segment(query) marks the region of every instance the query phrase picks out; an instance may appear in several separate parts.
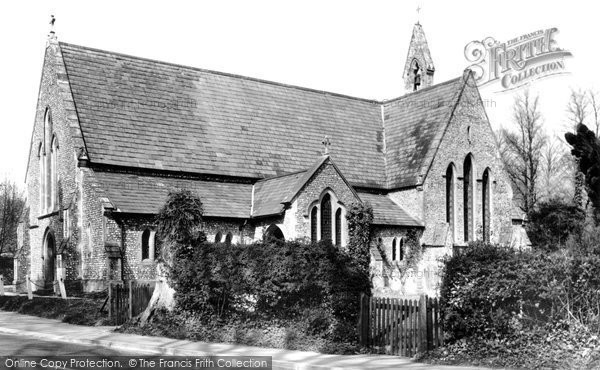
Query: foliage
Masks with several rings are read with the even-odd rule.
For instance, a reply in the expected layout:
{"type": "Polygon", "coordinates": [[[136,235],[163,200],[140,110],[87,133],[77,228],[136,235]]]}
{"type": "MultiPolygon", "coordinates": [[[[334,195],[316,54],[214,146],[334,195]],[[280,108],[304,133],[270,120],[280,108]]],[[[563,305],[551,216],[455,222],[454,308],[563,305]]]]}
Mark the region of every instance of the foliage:
{"type": "Polygon", "coordinates": [[[189,190],[177,190],[170,192],[165,203],[159,212],[157,218],[157,232],[160,239],[166,242],[172,242],[178,244],[190,244],[194,239],[198,238],[198,232],[202,221],[203,207],[200,198],[189,190]]]}
{"type": "Polygon", "coordinates": [[[417,264],[421,261],[422,251],[422,247],[419,241],[419,236],[418,231],[414,229],[409,229],[404,239],[404,256],[403,260],[398,262],[398,269],[400,270],[401,274],[405,274],[410,269],[417,269],[417,264]]]}
{"type": "Polygon", "coordinates": [[[369,271],[370,259],[371,226],[373,222],[373,212],[372,208],[369,204],[357,203],[352,203],[347,212],[347,221],[349,238],[348,245],[348,250],[350,254],[359,264],[365,271],[369,271]]]}
{"type": "Polygon", "coordinates": [[[578,160],[579,164],[579,168],[585,176],[585,181],[589,199],[594,207],[594,213],[596,217],[596,221],[600,221],[600,141],[593,132],[588,129],[584,124],[578,124],[576,133],[565,133],[565,139],[573,148],[571,152],[578,160]]]}
{"type": "MultiPolygon", "coordinates": [[[[135,334],[160,336],[206,342],[233,343],[262,347],[278,348],[336,354],[356,354],[365,351],[355,342],[345,342],[326,338],[310,329],[312,320],[305,318],[292,321],[288,320],[266,319],[242,320],[232,318],[224,319],[207,320],[196,313],[185,311],[177,311],[169,312],[164,310],[158,312],[147,325],[140,327],[131,322],[127,323],[117,330],[123,332],[135,334]]],[[[309,312],[306,316],[314,313],[309,312]]]]}
{"type": "Polygon", "coordinates": [[[582,232],[585,220],[585,212],[575,205],[566,204],[556,199],[553,199],[549,201],[540,203],[539,208],[530,214],[527,229],[530,239],[534,247],[547,250],[555,250],[566,243],[568,239],[571,235],[577,236],[582,232]]]}
{"type": "Polygon", "coordinates": [[[105,297],[100,297],[96,299],[59,299],[52,297],[34,297],[31,301],[25,296],[0,296],[0,309],[6,311],[12,311],[23,314],[47,318],[58,319],[64,322],[73,324],[89,326],[101,325],[105,325],[109,323],[106,312],[98,312],[103,303],[105,297]]]}
{"type": "Polygon", "coordinates": [[[447,356],[473,360],[480,359],[484,365],[536,367],[540,366],[561,367],[566,359],[588,362],[599,360],[600,352],[595,355],[596,360],[591,359],[591,349],[598,345],[598,336],[600,332],[600,317],[597,310],[600,305],[600,278],[597,273],[600,268],[600,238],[597,234],[598,229],[583,231],[580,238],[569,238],[568,248],[552,253],[545,251],[535,251],[523,252],[482,243],[474,243],[462,254],[448,259],[444,270],[441,292],[441,301],[448,346],[442,351],[438,351],[436,357],[441,358],[447,356]],[[590,242],[596,245],[577,245],[590,242]],[[546,363],[546,355],[551,357],[546,363]]]}
{"type": "Polygon", "coordinates": [[[0,253],[9,252],[17,252],[17,230],[18,224],[22,221],[22,217],[25,209],[25,203],[24,196],[15,183],[5,179],[0,185],[0,253]]]}
{"type": "Polygon", "coordinates": [[[328,242],[308,243],[291,241],[283,243],[264,242],[247,245],[233,245],[203,242],[195,246],[191,254],[178,254],[171,268],[171,273],[177,306],[183,310],[196,312],[205,317],[254,317],[288,319],[294,319],[304,315],[307,309],[322,308],[324,330],[338,331],[347,321],[355,324],[360,293],[369,291],[369,279],[350,254],[328,242]]]}

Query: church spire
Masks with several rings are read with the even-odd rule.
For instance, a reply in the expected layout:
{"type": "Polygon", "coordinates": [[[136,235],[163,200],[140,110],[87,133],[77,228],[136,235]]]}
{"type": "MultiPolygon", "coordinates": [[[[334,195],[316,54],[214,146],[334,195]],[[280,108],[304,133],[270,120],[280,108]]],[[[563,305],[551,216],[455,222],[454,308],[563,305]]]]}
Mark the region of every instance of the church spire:
{"type": "Polygon", "coordinates": [[[433,75],[435,70],[425,35],[421,25],[418,21],[414,26],[403,75],[406,91],[411,92],[433,85],[433,75]]]}

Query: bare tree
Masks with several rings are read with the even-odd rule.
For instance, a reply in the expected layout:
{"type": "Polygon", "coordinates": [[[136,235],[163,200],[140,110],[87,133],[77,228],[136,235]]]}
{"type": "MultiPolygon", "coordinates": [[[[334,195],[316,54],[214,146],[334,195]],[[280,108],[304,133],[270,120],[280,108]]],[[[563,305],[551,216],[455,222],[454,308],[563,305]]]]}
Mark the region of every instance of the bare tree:
{"type": "Polygon", "coordinates": [[[572,89],[568,104],[566,109],[567,113],[567,117],[569,129],[575,130],[578,125],[584,124],[588,116],[589,106],[589,100],[588,96],[586,92],[580,89],[572,89]]]}
{"type": "MultiPolygon", "coordinates": [[[[568,104],[566,108],[567,116],[567,131],[575,131],[581,125],[585,125],[590,118],[595,120],[591,126],[596,130],[597,137],[597,112],[598,106],[596,103],[597,98],[595,94],[592,90],[585,91],[581,89],[572,89],[568,104]],[[590,114],[590,108],[594,113],[590,114]]],[[[575,205],[583,209],[586,205],[585,182],[585,176],[580,170],[579,161],[578,157],[573,156],[571,162],[571,168],[573,188],[573,201],[575,205]]]]}
{"type": "Polygon", "coordinates": [[[573,196],[571,180],[573,178],[572,169],[572,157],[563,141],[556,137],[548,139],[542,152],[540,178],[538,192],[540,195],[540,200],[547,201],[554,199],[560,200],[564,202],[569,202],[573,196]]]}
{"type": "Polygon", "coordinates": [[[7,252],[16,252],[17,244],[17,228],[24,212],[25,202],[22,193],[15,184],[6,178],[0,185],[0,254],[7,252]]]}
{"type": "Polygon", "coordinates": [[[600,97],[597,92],[591,89],[587,91],[587,96],[589,100],[589,105],[591,112],[590,126],[597,137],[599,137],[600,129],[600,97]]]}
{"type": "Polygon", "coordinates": [[[502,130],[503,141],[506,146],[503,154],[506,170],[512,182],[516,197],[523,212],[530,214],[534,209],[538,201],[538,189],[537,184],[540,173],[540,164],[546,141],[546,137],[542,128],[542,117],[538,105],[539,97],[531,97],[529,91],[525,91],[525,93],[515,98],[513,109],[513,118],[516,125],[516,131],[511,131],[507,129],[502,130]]]}

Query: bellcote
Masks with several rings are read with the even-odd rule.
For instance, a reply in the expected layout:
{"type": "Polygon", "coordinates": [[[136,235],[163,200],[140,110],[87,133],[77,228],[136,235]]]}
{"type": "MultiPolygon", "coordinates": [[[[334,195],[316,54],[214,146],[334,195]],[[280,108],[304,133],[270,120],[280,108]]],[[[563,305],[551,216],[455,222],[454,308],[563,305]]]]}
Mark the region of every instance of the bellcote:
{"type": "Polygon", "coordinates": [[[419,90],[419,89],[433,85],[433,75],[435,70],[433,62],[424,32],[422,26],[417,22],[414,26],[412,35],[408,50],[403,76],[405,87],[407,93],[419,90]]]}

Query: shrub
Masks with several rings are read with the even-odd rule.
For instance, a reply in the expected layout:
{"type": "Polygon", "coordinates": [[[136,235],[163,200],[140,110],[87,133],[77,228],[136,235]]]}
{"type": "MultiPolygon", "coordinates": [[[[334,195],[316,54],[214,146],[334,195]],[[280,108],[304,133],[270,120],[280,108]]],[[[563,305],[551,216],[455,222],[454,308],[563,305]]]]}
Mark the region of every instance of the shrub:
{"type": "Polygon", "coordinates": [[[547,250],[556,250],[568,240],[570,236],[577,236],[581,234],[586,216],[584,211],[573,205],[566,204],[558,200],[551,200],[540,204],[538,209],[530,214],[527,230],[533,245],[539,248],[547,250]]]}
{"type": "Polygon", "coordinates": [[[529,328],[549,322],[575,320],[595,331],[600,332],[599,317],[596,309],[600,304],[600,278],[597,273],[600,268],[600,255],[562,252],[550,254],[542,252],[522,252],[483,243],[474,243],[464,254],[448,259],[444,271],[441,290],[442,307],[444,312],[444,324],[450,340],[454,340],[473,335],[484,335],[495,337],[511,333],[522,328],[529,328]]]}

